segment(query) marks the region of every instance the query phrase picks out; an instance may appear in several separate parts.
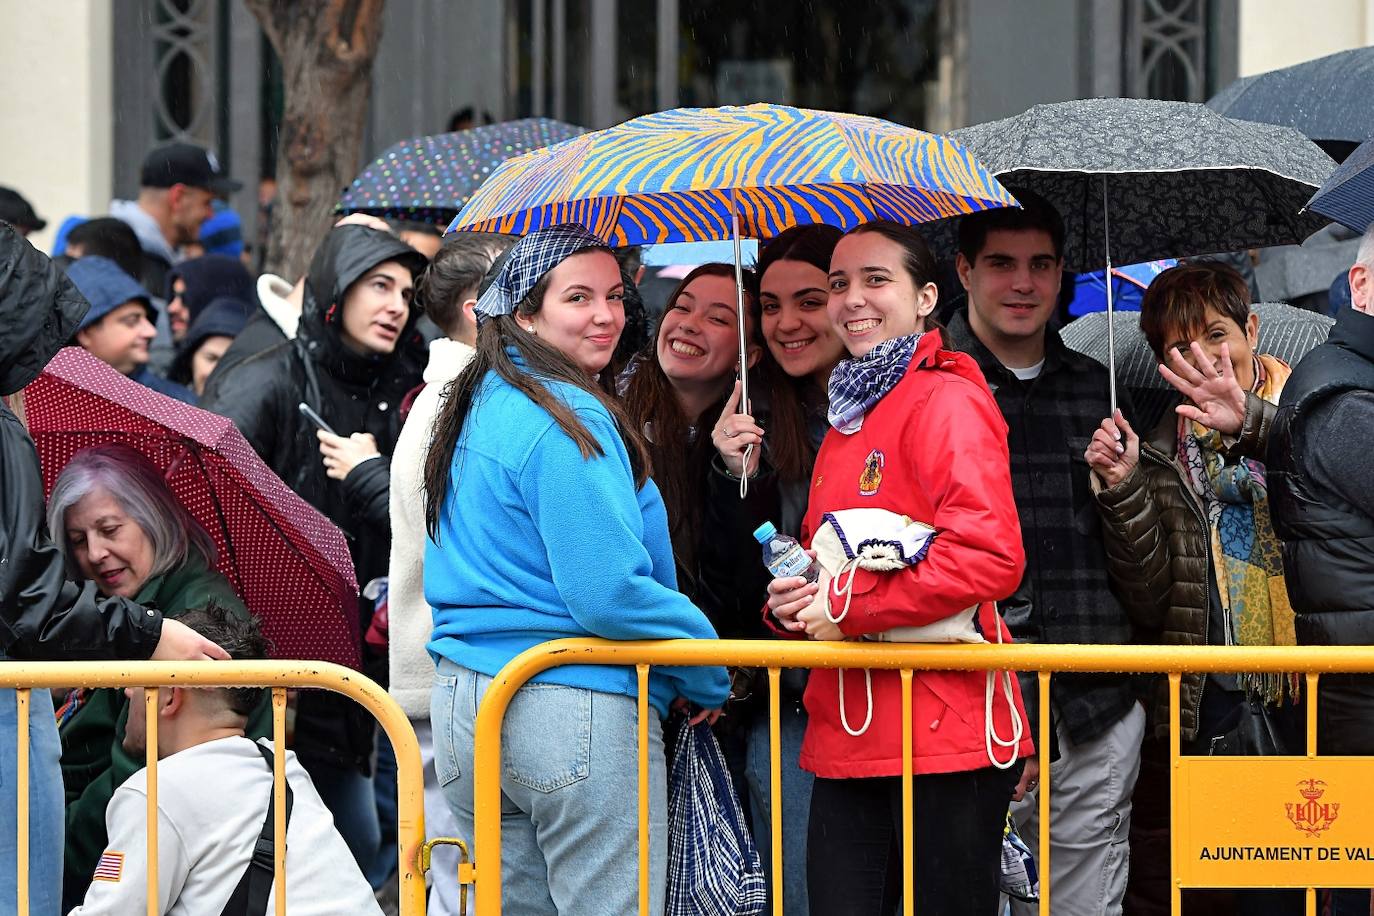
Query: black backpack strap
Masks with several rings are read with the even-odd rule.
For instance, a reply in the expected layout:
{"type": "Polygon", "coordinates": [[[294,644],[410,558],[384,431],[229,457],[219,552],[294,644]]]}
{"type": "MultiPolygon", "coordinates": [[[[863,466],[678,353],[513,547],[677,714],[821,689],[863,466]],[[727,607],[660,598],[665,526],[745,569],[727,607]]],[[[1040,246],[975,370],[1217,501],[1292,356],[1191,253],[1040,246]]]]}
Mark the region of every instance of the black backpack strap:
{"type": "MultiPolygon", "coordinates": [[[[274,830],[276,793],[271,791],[265,819],[248,865],[220,916],[266,916],[271,887],[275,876],[275,854],[274,830]]],[[[274,772],[274,757],[272,751],[262,744],[254,742],[254,747],[260,752],[270,771],[274,772]]],[[[289,826],[293,802],[293,793],[288,782],[285,787],[286,821],[289,826]]]]}

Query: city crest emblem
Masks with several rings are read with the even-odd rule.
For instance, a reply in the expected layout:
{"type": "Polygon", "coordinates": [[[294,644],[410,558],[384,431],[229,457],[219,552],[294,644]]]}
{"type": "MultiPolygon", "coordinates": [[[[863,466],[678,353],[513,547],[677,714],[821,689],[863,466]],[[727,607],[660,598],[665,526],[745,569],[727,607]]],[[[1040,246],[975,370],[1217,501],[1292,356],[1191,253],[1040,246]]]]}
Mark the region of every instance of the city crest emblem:
{"type": "Polygon", "coordinates": [[[882,451],[874,449],[867,456],[864,463],[864,467],[859,479],[859,494],[866,497],[875,495],[881,485],[885,458],[882,451]]]}
{"type": "Polygon", "coordinates": [[[1316,837],[1329,828],[1337,818],[1340,807],[1339,803],[1323,803],[1319,801],[1325,792],[1326,782],[1318,779],[1307,779],[1297,783],[1303,802],[1290,802],[1285,805],[1287,816],[1296,829],[1312,837],[1316,837]]]}

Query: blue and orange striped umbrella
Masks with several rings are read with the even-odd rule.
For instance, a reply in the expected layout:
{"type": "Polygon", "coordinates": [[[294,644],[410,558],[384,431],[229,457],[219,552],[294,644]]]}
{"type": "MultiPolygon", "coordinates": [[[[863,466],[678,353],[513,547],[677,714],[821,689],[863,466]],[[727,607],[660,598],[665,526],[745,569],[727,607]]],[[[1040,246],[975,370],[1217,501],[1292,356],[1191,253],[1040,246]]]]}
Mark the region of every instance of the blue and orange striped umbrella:
{"type": "Polygon", "coordinates": [[[767,240],[795,225],[822,223],[845,229],[879,218],[914,225],[986,209],[1017,205],[1014,199],[969,152],[952,140],[875,118],[758,103],[746,107],[683,108],[647,115],[505,161],[477,191],[448,229],[521,234],[574,221],[614,246],[734,239],[742,406],[749,403],[745,314],[739,239],[767,240]]]}
{"type": "Polygon", "coordinates": [[[845,228],[878,218],[916,224],[990,208],[1016,205],[1014,199],[969,152],[950,139],[874,118],[757,103],[746,107],[682,108],[644,116],[505,161],[476,192],[449,228],[519,234],[562,223],[578,222],[614,246],[730,239],[734,234],[731,218],[737,215],[739,236],[765,240],[797,224],[823,223],[845,228]]]}

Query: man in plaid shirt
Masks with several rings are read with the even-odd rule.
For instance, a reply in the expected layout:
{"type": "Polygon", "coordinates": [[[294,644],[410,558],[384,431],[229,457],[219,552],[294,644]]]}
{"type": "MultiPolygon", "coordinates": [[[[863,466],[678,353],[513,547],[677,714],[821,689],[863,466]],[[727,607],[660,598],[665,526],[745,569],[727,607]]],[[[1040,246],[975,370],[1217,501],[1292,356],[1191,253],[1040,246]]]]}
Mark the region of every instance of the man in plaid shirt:
{"type": "MultiPolygon", "coordinates": [[[[1130,620],[1111,592],[1084,451],[1101,418],[1109,416],[1109,371],[1098,362],[1069,349],[1048,325],[1056,306],[1061,283],[1064,230],[1060,215],[1037,195],[1020,193],[1023,208],[988,211],[963,218],[959,230],[958,275],[968,294],[968,308],[953,315],[948,329],[953,345],[978,361],[1008,425],[1012,480],[1027,557],[1026,573],[1018,591],[999,607],[1018,642],[1113,644],[1130,642],[1130,620]]],[[[1052,766],[1051,892],[1056,914],[1120,914],[1126,885],[1131,796],[1137,775],[1146,719],[1129,676],[1056,674],[1051,680],[1052,766]]],[[[1032,850],[1037,850],[1038,775],[1035,761],[1028,761],[1012,814],[1032,850]]],[[[1038,715],[1035,675],[1022,675],[1022,687],[1032,727],[1038,715]]],[[[1034,913],[1035,905],[1013,902],[1013,914],[1034,913]]]]}

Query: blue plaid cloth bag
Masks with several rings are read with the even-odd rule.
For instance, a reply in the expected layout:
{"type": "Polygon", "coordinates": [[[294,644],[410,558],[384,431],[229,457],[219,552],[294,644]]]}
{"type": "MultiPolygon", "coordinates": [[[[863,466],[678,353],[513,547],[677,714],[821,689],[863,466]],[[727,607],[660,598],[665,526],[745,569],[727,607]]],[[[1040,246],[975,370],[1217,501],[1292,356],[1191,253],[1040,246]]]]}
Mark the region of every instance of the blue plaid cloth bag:
{"type": "Polygon", "coordinates": [[[694,727],[682,727],[674,750],[669,782],[669,832],[666,916],[758,916],[766,905],[766,879],[755,843],[744,823],[742,810],[733,790],[724,757],[709,726],[701,722],[694,727]]]}

